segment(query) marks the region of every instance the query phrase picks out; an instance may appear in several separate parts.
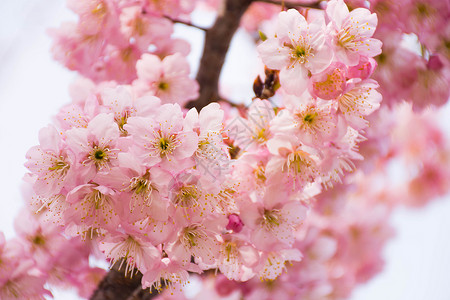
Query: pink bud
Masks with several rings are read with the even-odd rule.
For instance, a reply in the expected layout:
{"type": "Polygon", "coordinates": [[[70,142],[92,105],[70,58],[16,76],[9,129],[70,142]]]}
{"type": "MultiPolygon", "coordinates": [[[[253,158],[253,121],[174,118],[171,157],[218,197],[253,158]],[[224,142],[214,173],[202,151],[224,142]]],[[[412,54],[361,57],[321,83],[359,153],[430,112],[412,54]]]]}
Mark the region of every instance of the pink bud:
{"type": "Polygon", "coordinates": [[[369,57],[369,58],[362,56],[358,65],[349,68],[348,71],[348,77],[351,78],[357,78],[366,79],[370,77],[374,71],[377,65],[377,63],[374,59],[369,57]]]}
{"type": "Polygon", "coordinates": [[[443,64],[439,56],[435,55],[431,55],[429,58],[427,65],[428,69],[436,71],[440,70],[443,66],[443,64]]]}
{"type": "Polygon", "coordinates": [[[231,214],[228,218],[229,218],[229,222],[227,226],[226,227],[227,230],[232,230],[232,231],[237,233],[241,231],[244,225],[242,221],[239,216],[235,214],[231,214]]]}

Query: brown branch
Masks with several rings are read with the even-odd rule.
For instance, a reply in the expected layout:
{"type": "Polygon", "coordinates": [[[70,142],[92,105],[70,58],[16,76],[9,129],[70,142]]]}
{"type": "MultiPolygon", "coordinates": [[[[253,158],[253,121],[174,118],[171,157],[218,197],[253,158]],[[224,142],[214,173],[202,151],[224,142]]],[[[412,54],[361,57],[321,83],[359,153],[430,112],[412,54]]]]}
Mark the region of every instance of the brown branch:
{"type": "Polygon", "coordinates": [[[239,26],[241,17],[254,0],[227,0],[222,14],[218,16],[214,25],[206,31],[204,49],[196,79],[200,86],[200,93],[199,98],[186,104],[188,108],[196,107],[198,110],[212,102],[220,99],[218,88],[218,84],[221,71],[231,40],[239,26]]]}
{"type": "Polygon", "coordinates": [[[321,9],[320,3],[323,2],[321,1],[323,0],[311,3],[300,3],[289,1],[266,0],[256,0],[256,2],[260,2],[278,5],[281,5],[287,8],[300,8],[298,7],[306,8],[317,9],[321,9]]]}
{"type": "Polygon", "coordinates": [[[111,269],[101,282],[93,294],[90,298],[90,300],[122,300],[127,299],[138,287],[140,290],[141,284],[142,275],[139,271],[137,274],[133,274],[133,277],[125,276],[124,269],[122,266],[122,270],[119,270],[120,262],[118,262],[111,269]]]}
{"type": "Polygon", "coordinates": [[[165,18],[173,22],[173,23],[177,23],[189,26],[203,31],[207,31],[208,29],[194,24],[190,22],[186,21],[178,20],[179,19],[174,19],[168,16],[164,16],[164,18],[165,18]]]}
{"type": "Polygon", "coordinates": [[[126,300],[150,300],[158,296],[159,294],[156,290],[152,290],[151,294],[149,290],[150,289],[142,289],[142,287],[140,284],[127,299],[126,297],[126,300]]]}

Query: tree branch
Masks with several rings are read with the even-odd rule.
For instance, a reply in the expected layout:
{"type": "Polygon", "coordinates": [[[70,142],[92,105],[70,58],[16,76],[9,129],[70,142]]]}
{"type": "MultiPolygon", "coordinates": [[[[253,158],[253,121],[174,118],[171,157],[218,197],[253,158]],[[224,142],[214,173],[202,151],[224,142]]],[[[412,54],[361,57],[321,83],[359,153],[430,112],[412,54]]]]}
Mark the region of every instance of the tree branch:
{"type": "Polygon", "coordinates": [[[283,5],[287,8],[300,8],[298,7],[306,8],[317,9],[321,9],[320,2],[321,4],[322,0],[311,3],[301,3],[289,1],[265,0],[256,0],[256,2],[260,2],[278,5],[283,5]]]}
{"type": "Polygon", "coordinates": [[[90,298],[90,300],[123,300],[128,298],[137,288],[141,289],[141,284],[142,274],[139,272],[133,275],[132,279],[124,273],[124,268],[121,270],[119,270],[120,262],[117,262],[100,283],[96,290],[90,298]]]}
{"type": "Polygon", "coordinates": [[[173,23],[177,23],[189,26],[203,31],[207,31],[209,29],[202,27],[198,26],[190,22],[186,21],[185,21],[174,19],[168,16],[164,16],[164,18],[165,18],[173,22],[173,23]]]}
{"type": "Polygon", "coordinates": [[[217,17],[215,24],[211,28],[206,31],[204,49],[196,79],[200,86],[200,93],[199,98],[186,104],[188,108],[196,107],[198,110],[212,102],[220,99],[218,88],[218,84],[221,71],[231,40],[239,26],[241,17],[254,0],[226,0],[225,7],[223,13],[217,17]]]}
{"type": "Polygon", "coordinates": [[[159,292],[155,290],[152,290],[151,294],[148,288],[144,290],[140,284],[127,299],[126,297],[126,300],[150,300],[158,296],[159,294],[159,292]]]}

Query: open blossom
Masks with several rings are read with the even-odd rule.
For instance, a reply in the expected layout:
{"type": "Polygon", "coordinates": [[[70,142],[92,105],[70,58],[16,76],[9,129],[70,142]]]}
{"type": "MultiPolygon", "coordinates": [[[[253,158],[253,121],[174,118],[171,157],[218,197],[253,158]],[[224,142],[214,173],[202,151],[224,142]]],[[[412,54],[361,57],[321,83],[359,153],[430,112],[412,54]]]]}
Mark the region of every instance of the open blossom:
{"type": "Polygon", "coordinates": [[[195,108],[188,111],[185,117],[184,128],[187,129],[191,129],[199,134],[199,138],[198,147],[195,153],[195,158],[198,169],[206,175],[210,176],[212,180],[216,180],[225,176],[228,172],[230,161],[227,149],[222,137],[224,112],[218,103],[212,103],[204,107],[199,114],[195,108]]]}
{"type": "Polygon", "coordinates": [[[364,80],[355,79],[348,82],[347,89],[343,95],[337,99],[340,110],[349,124],[356,129],[362,129],[368,126],[368,121],[363,118],[368,115],[379,108],[382,97],[380,93],[376,89],[379,84],[375,81],[370,79],[364,80]]]}
{"type": "Polygon", "coordinates": [[[300,225],[305,218],[307,210],[306,207],[297,201],[291,201],[284,203],[280,201],[286,194],[279,191],[279,188],[271,188],[278,190],[277,193],[273,192],[266,195],[264,203],[246,206],[242,211],[241,216],[245,224],[254,230],[252,234],[252,241],[258,249],[270,251],[282,246],[283,245],[291,245],[294,241],[294,229],[300,225]],[[279,199],[267,199],[272,197],[275,198],[277,194],[279,199]]]}
{"type": "Polygon", "coordinates": [[[142,117],[132,117],[128,119],[128,123],[124,127],[130,134],[135,142],[136,147],[134,148],[137,154],[145,158],[145,162],[149,167],[161,162],[162,167],[171,171],[178,170],[180,171],[188,167],[193,165],[192,156],[198,147],[198,135],[190,129],[185,130],[183,127],[183,114],[178,104],[165,104],[158,109],[157,113],[153,119],[142,117]]]}
{"type": "MultiPolygon", "coordinates": [[[[56,32],[55,56],[69,68],[89,77],[72,88],[72,103],[64,107],[57,116],[57,126],[44,128],[40,134],[40,144],[27,153],[28,182],[34,187],[31,203],[40,218],[17,220],[18,243],[6,243],[0,233],[0,298],[41,299],[46,295],[44,284],[63,286],[68,283],[76,288],[82,297],[89,297],[103,272],[89,266],[89,257],[100,254],[128,276],[142,272],[142,288],[162,290],[161,299],[186,299],[180,287],[189,282],[189,272],[206,275],[191,278],[203,282],[200,293],[189,298],[213,300],[220,297],[254,300],[287,299],[334,300],[347,298],[355,285],[373,276],[381,267],[381,248],[389,234],[386,218],[396,203],[421,204],[448,191],[450,153],[442,132],[417,119],[404,115],[395,105],[377,114],[381,101],[377,82],[371,79],[378,62],[384,71],[376,76],[382,80],[383,93],[396,101],[412,100],[421,107],[430,102],[441,105],[448,96],[448,64],[443,35],[423,36],[432,28],[442,28],[447,11],[436,11],[438,0],[421,5],[421,0],[347,0],[316,1],[312,0],[290,0],[289,6],[310,4],[327,10],[302,8],[281,11],[277,4],[253,3],[241,25],[254,30],[276,13],[274,35],[259,35],[264,41],[256,48],[265,66],[265,80],[255,79],[254,95],[248,108],[226,101],[206,105],[197,101],[187,103],[199,97],[199,84],[191,78],[187,55],[191,46],[184,39],[171,39],[175,22],[188,22],[190,13],[205,2],[218,9],[216,25],[228,20],[230,4],[248,7],[250,0],[69,0],[70,7],[79,15],[79,23],[65,26],[56,32]],[[394,192],[377,184],[391,160],[402,153],[407,162],[419,161],[414,176],[394,192]],[[399,43],[407,29],[421,23],[426,23],[418,37],[424,49],[422,56],[405,50],[399,43]],[[373,37],[378,18],[364,7],[391,10],[378,19],[392,43],[384,43],[386,51],[379,57],[381,42],[373,37]],[[413,20],[389,20],[402,6],[405,12],[416,9],[413,20]],[[55,226],[44,227],[43,219],[49,219],[55,226]],[[414,135],[401,133],[417,127],[414,135]],[[369,144],[359,146],[367,137],[369,144]],[[221,277],[214,282],[214,272],[221,277]]],[[[424,121],[435,115],[431,112],[423,115],[424,121]]]]}
{"type": "Polygon", "coordinates": [[[146,51],[150,44],[160,39],[165,39],[173,33],[173,26],[169,19],[157,17],[144,11],[139,6],[131,6],[123,9],[120,14],[121,32],[129,39],[133,38],[138,47],[143,51],[146,51]]]}
{"type": "Polygon", "coordinates": [[[287,250],[282,250],[278,252],[271,252],[265,253],[261,259],[262,263],[260,269],[258,273],[260,280],[274,280],[286,269],[285,262],[301,261],[302,257],[301,252],[297,249],[285,249],[287,250]]]}
{"type": "Polygon", "coordinates": [[[24,250],[32,256],[36,261],[36,265],[41,269],[47,269],[54,259],[53,256],[57,254],[59,250],[64,244],[66,240],[60,233],[59,227],[45,223],[45,216],[41,213],[38,217],[24,208],[21,212],[20,217],[15,219],[15,229],[19,237],[20,237],[19,242],[24,246],[24,250]]]}
{"type": "Polygon", "coordinates": [[[185,58],[179,54],[170,55],[161,60],[158,56],[145,53],[137,63],[136,67],[138,78],[133,84],[140,95],[148,92],[160,98],[163,103],[177,103],[182,104],[189,100],[195,99],[198,95],[198,91],[199,87],[197,82],[189,78],[189,66],[185,58]]]}
{"type": "Polygon", "coordinates": [[[74,179],[74,155],[66,146],[57,130],[53,126],[49,126],[40,130],[39,137],[40,145],[30,149],[27,154],[28,161],[25,165],[32,173],[36,178],[34,185],[34,191],[39,195],[45,197],[50,197],[59,193],[60,193],[64,186],[74,179]]]}
{"type": "Polygon", "coordinates": [[[301,141],[292,134],[280,134],[268,141],[268,149],[273,156],[272,157],[267,164],[265,171],[268,180],[275,181],[288,181],[293,187],[293,189],[303,186],[309,182],[313,182],[319,174],[318,164],[319,158],[319,152],[313,148],[301,143],[301,141]],[[283,173],[287,176],[280,176],[280,173],[283,173]]]}
{"type": "Polygon", "coordinates": [[[168,202],[163,198],[166,194],[165,190],[172,177],[170,173],[158,167],[147,168],[141,160],[127,153],[119,153],[118,158],[120,167],[113,168],[108,174],[99,174],[95,179],[96,183],[106,185],[120,192],[119,200],[122,204],[121,207],[123,210],[124,218],[131,222],[142,220],[150,216],[157,220],[162,221],[167,220],[168,215],[167,210],[168,202]]]}
{"type": "Polygon", "coordinates": [[[96,173],[108,170],[117,163],[117,155],[121,147],[119,138],[120,134],[119,127],[114,123],[114,114],[99,114],[92,120],[88,124],[87,128],[74,128],[66,132],[67,134],[67,142],[71,150],[74,152],[83,175],[83,180],[87,182],[94,177],[96,173]]]}
{"type": "Polygon", "coordinates": [[[356,8],[350,12],[343,0],[333,0],[328,3],[326,11],[327,15],[330,19],[330,28],[333,39],[333,45],[336,52],[336,58],[340,61],[349,66],[353,66],[358,64],[361,56],[372,57],[381,53],[381,41],[372,38],[377,24],[377,18],[376,14],[372,14],[368,9],[362,8],[356,8]]]}
{"type": "Polygon", "coordinates": [[[275,116],[274,106],[267,100],[254,99],[249,108],[246,118],[242,118],[240,117],[234,120],[233,123],[227,126],[229,138],[232,138],[239,147],[246,150],[252,150],[257,149],[266,144],[268,140],[273,136],[270,127],[270,123],[275,116]]]}
{"type": "Polygon", "coordinates": [[[309,73],[315,74],[322,71],[329,66],[333,57],[333,51],[327,46],[325,34],[323,18],[318,18],[308,24],[306,20],[297,10],[291,9],[279,14],[275,35],[275,37],[270,37],[257,47],[258,51],[264,63],[268,68],[280,70],[280,83],[286,93],[300,96],[307,88],[309,73]]]}
{"type": "Polygon", "coordinates": [[[292,99],[291,102],[301,102],[293,108],[284,110],[277,115],[272,124],[272,130],[277,133],[285,134],[289,133],[294,134],[304,143],[313,146],[322,146],[323,142],[331,140],[341,133],[344,126],[338,124],[339,120],[336,112],[338,107],[331,102],[318,99],[314,99],[305,94],[299,99],[292,99]]]}
{"type": "Polygon", "coordinates": [[[219,256],[219,242],[216,237],[216,233],[211,226],[207,226],[208,221],[202,222],[197,216],[197,222],[184,222],[177,235],[178,235],[176,240],[167,251],[183,265],[189,264],[191,261],[191,256],[207,265],[212,265],[219,256]]]}
{"type": "Polygon", "coordinates": [[[80,20],[81,30],[85,33],[92,35],[98,34],[99,32],[104,31],[111,30],[117,20],[115,15],[116,9],[114,1],[108,0],[79,1],[74,0],[69,0],[68,5],[70,9],[80,16],[80,20]]]}
{"type": "Polygon", "coordinates": [[[132,277],[138,270],[144,273],[149,269],[153,268],[159,261],[161,257],[161,252],[147,240],[138,236],[117,232],[113,232],[101,239],[99,246],[100,250],[102,250],[111,261],[111,265],[113,265],[120,262],[119,269],[122,269],[122,264],[126,263],[125,270],[125,274],[129,275],[132,277]],[[121,263],[120,261],[121,257],[125,259],[121,263]]]}
{"type": "Polygon", "coordinates": [[[226,237],[226,240],[221,244],[220,253],[218,260],[218,266],[221,273],[231,280],[246,281],[253,277],[254,273],[252,269],[259,261],[259,253],[254,247],[242,240],[237,238],[226,237]]]}
{"type": "Polygon", "coordinates": [[[100,109],[106,113],[114,113],[114,120],[118,126],[122,136],[126,136],[128,134],[124,128],[124,126],[127,122],[128,118],[132,116],[148,116],[154,114],[160,105],[160,99],[154,96],[145,96],[137,98],[134,94],[130,86],[119,86],[113,87],[105,87],[100,93],[99,97],[101,100],[102,105],[100,109]]]}
{"type": "Polygon", "coordinates": [[[187,270],[198,273],[201,272],[199,268],[195,264],[189,263],[186,271],[186,266],[181,266],[178,262],[167,257],[163,257],[160,261],[158,265],[154,268],[144,273],[142,280],[142,288],[154,288],[159,291],[166,285],[172,292],[176,286],[177,287],[183,286],[187,283],[189,279],[189,275],[187,270]]]}
{"type": "Polygon", "coordinates": [[[64,218],[67,223],[72,222],[78,230],[78,234],[84,233],[86,237],[91,237],[95,233],[100,233],[102,229],[115,229],[119,222],[119,219],[117,213],[114,209],[115,205],[114,191],[111,189],[104,186],[99,186],[95,184],[86,184],[77,187],[67,194],[66,201],[70,203],[70,207],[64,212],[64,218]]]}

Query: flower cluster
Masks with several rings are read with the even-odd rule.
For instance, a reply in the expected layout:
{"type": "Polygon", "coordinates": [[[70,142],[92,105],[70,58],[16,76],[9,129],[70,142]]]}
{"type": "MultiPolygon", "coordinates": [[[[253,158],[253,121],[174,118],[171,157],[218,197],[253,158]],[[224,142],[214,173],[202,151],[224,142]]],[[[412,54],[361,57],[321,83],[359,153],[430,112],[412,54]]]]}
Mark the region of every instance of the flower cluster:
{"type": "Polygon", "coordinates": [[[401,203],[419,205],[448,191],[450,148],[440,129],[431,122],[430,111],[417,116],[410,105],[396,105],[399,100],[412,101],[414,110],[425,107],[426,93],[433,94],[432,104],[441,104],[448,99],[448,58],[436,39],[426,37],[444,23],[438,0],[420,6],[417,0],[402,0],[406,7],[417,7],[421,16],[406,22],[407,15],[397,15],[403,32],[417,32],[420,42],[440,52],[421,57],[403,50],[397,41],[399,25],[386,16],[394,11],[380,9],[393,1],[355,1],[330,0],[324,10],[292,9],[278,13],[280,7],[265,3],[252,3],[241,22],[249,32],[257,29],[261,21],[278,14],[271,24],[273,34],[262,34],[257,50],[265,68],[265,79],[256,78],[254,88],[256,96],[245,111],[234,108],[229,102],[211,103],[198,110],[185,108],[188,102],[199,97],[199,84],[189,76],[190,67],[186,59],[189,49],[186,41],[171,38],[174,21],[186,20],[197,5],[220,10],[228,1],[212,0],[195,1],[69,0],[69,7],[80,16],[78,23],[69,23],[51,32],[55,41],[53,51],[56,59],[83,76],[71,88],[72,102],[60,110],[53,123],[39,131],[39,144],[27,151],[27,180],[33,191],[29,207],[36,215],[25,212],[17,222],[18,239],[8,241],[0,238],[0,295],[2,299],[41,299],[50,292],[43,288],[45,282],[58,286],[65,282],[76,287],[81,296],[88,297],[103,271],[89,266],[89,254],[103,258],[130,277],[142,274],[141,287],[160,290],[167,285],[173,298],[185,299],[180,289],[192,274],[214,269],[221,274],[213,279],[202,275],[204,288],[198,296],[211,299],[232,295],[238,299],[341,299],[349,296],[355,285],[371,278],[382,267],[381,248],[393,232],[385,220],[395,206],[401,203]],[[397,157],[418,165],[416,174],[395,191],[376,189],[392,159],[397,157]],[[377,15],[364,7],[369,2],[374,6],[386,31],[374,33],[378,23],[377,15]],[[381,89],[390,106],[379,109],[382,96],[372,75],[382,83],[381,89]],[[413,136],[406,134],[412,128],[417,133],[413,136]],[[290,272],[282,272],[291,264],[290,272]]]}
{"type": "MultiPolygon", "coordinates": [[[[330,186],[354,166],[351,160],[358,159],[357,144],[361,139],[359,131],[369,124],[364,118],[378,108],[381,97],[376,91],[377,84],[369,79],[370,70],[360,77],[350,77],[349,68],[379,52],[354,50],[349,43],[373,43],[376,48],[379,42],[370,38],[376,24],[376,17],[364,10],[355,15],[356,19],[372,24],[366,28],[352,24],[353,12],[336,18],[334,11],[347,9],[343,1],[336,1],[327,12],[332,21],[325,27],[324,16],[308,23],[296,9],[279,14],[277,37],[269,39],[258,47],[263,60],[270,68],[279,67],[281,88],[287,93],[283,98],[283,106],[276,109],[268,100],[254,100],[245,118],[234,116],[234,112],[226,107],[227,117],[219,104],[213,103],[200,110],[186,110],[179,106],[196,95],[195,82],[188,78],[189,67],[181,54],[166,55],[163,59],[148,53],[143,54],[135,65],[137,80],[130,72],[125,81],[132,84],[121,85],[122,80],[97,84],[87,80],[78,83],[73,103],[64,107],[56,117],[57,123],[41,130],[39,136],[40,143],[27,153],[28,182],[32,182],[38,205],[49,212],[49,218],[63,227],[67,235],[87,239],[94,239],[111,264],[124,260],[126,273],[132,275],[139,270],[143,274],[142,287],[160,287],[160,277],[170,285],[184,282],[188,277],[188,273],[217,268],[229,279],[245,281],[255,276],[272,281],[283,271],[285,261],[300,261],[303,254],[294,246],[296,229],[304,222],[310,205],[309,199],[320,191],[322,185],[330,186]],[[330,41],[349,31],[356,37],[343,46],[341,41],[335,41],[335,47],[327,47],[330,41]],[[229,146],[240,149],[232,160],[228,150],[229,146]],[[310,85],[311,95],[305,88],[310,85]]],[[[99,30],[105,34],[113,20],[106,9],[99,30]]],[[[89,14],[81,14],[80,26],[95,19],[89,14]]],[[[90,74],[91,80],[99,80],[96,74],[90,74]]]]}
{"type": "Polygon", "coordinates": [[[122,83],[128,83],[137,78],[136,63],[145,52],[162,57],[172,54],[179,53],[186,56],[189,51],[189,44],[184,40],[172,38],[173,26],[172,18],[182,18],[191,12],[194,8],[192,1],[184,0],[152,1],[140,1],[128,0],[124,1],[110,0],[98,0],[88,1],[68,0],[68,7],[80,17],[77,23],[71,22],[64,23],[60,28],[51,30],[50,34],[54,37],[55,43],[53,49],[55,59],[61,62],[71,70],[75,70],[97,82],[112,80],[122,83]]]}
{"type": "Polygon", "coordinates": [[[0,299],[20,299],[43,300],[52,294],[43,286],[46,282],[55,287],[65,287],[70,286],[75,288],[81,297],[89,297],[106,272],[103,268],[89,266],[89,257],[93,248],[87,243],[83,242],[79,237],[67,238],[61,231],[60,227],[55,224],[48,222],[48,215],[43,212],[35,214],[24,208],[16,218],[15,227],[17,235],[14,239],[6,240],[2,232],[0,235],[0,299]]]}

